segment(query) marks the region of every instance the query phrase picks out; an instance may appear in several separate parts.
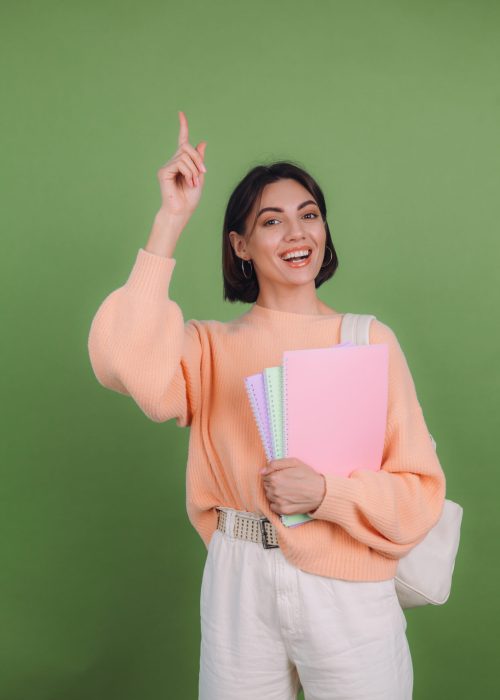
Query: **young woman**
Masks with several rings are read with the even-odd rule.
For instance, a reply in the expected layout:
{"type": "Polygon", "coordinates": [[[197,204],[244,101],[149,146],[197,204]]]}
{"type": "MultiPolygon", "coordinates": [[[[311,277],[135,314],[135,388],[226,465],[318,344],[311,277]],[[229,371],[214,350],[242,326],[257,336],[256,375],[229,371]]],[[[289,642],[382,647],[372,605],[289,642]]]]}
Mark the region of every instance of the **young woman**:
{"type": "Polygon", "coordinates": [[[389,390],[387,427],[381,471],[356,470],[347,478],[320,473],[294,457],[267,462],[244,387],[244,377],[281,363],[283,350],[331,346],[340,341],[341,313],[320,301],[315,290],[335,273],[338,261],[329,230],[323,193],[312,177],[295,164],[283,162],[253,168],[236,187],[229,200],[223,226],[222,256],[224,299],[252,304],[246,312],[229,322],[185,320],[179,305],[168,296],[176,244],[200,199],[205,180],[204,141],[195,148],[189,143],[187,118],[181,111],[178,150],[158,172],[162,201],[146,246],[140,249],[126,284],[107,295],[94,317],[89,336],[89,354],[96,377],[103,386],[132,397],[151,420],[160,422],[175,418],[178,427],[191,426],[186,485],[188,517],[208,549],[201,587],[201,641],[199,691],[200,700],[293,700],[302,684],[306,700],[407,700],[412,697],[413,667],[406,635],[406,620],[397,598],[394,579],[398,560],[420,542],[440,517],[445,497],[445,477],[432,445],[405,356],[391,327],[374,318],[370,327],[370,342],[389,344],[389,390]],[[286,528],[278,514],[306,513],[313,519],[300,527],[286,528]]]}

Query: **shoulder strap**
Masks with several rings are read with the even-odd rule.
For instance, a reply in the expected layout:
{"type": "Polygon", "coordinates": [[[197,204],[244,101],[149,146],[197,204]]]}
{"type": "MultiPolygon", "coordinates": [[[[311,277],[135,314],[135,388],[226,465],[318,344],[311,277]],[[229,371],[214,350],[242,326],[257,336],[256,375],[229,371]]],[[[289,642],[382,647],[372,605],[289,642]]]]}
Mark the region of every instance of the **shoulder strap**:
{"type": "MultiPolygon", "coordinates": [[[[367,314],[362,314],[344,313],[341,324],[341,333],[340,342],[349,341],[357,345],[369,344],[369,330],[372,319],[377,318],[373,315],[367,314]]],[[[434,450],[436,450],[436,442],[429,431],[430,439],[432,443],[434,450]]]]}
{"type": "Polygon", "coordinates": [[[357,345],[365,344],[369,344],[369,330],[371,321],[377,317],[371,314],[364,314],[344,313],[341,324],[341,333],[340,342],[351,342],[357,345]]]}

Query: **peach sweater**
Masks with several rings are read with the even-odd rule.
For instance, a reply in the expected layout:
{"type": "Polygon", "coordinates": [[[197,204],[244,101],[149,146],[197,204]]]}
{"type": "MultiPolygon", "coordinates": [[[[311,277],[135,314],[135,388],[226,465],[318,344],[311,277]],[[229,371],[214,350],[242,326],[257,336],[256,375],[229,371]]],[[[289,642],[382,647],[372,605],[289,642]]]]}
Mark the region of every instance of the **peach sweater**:
{"type": "Polygon", "coordinates": [[[92,322],[88,340],[89,357],[98,382],[110,390],[131,396],[145,414],[156,423],[175,418],[179,427],[191,426],[186,477],[186,502],[188,518],[207,548],[217,523],[216,505],[263,514],[277,526],[279,544],[285,557],[295,566],[310,573],[349,580],[384,580],[395,576],[398,560],[419,543],[440,518],[445,498],[445,477],[430,439],[408,365],[394,332],[377,318],[372,321],[369,342],[389,344],[389,390],[387,428],[381,471],[355,470],[348,478],[325,474],[327,492],[318,508],[311,513],[313,521],[288,529],[269,505],[259,471],[267,462],[244,386],[244,377],[281,363],[283,350],[329,346],[340,341],[341,314],[311,315],[273,310],[255,304],[230,322],[185,320],[178,304],[169,297],[169,285],[177,259],[159,256],[140,248],[127,282],[104,298],[92,322]]]}

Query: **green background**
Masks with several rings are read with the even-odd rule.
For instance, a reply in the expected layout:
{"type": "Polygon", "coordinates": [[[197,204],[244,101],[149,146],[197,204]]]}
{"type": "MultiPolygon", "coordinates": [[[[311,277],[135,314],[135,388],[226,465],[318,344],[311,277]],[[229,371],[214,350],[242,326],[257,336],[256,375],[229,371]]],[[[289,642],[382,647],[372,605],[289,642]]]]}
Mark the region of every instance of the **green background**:
{"type": "Polygon", "coordinates": [[[229,320],[248,308],[222,302],[221,229],[227,199],[239,179],[255,164],[290,157],[317,177],[327,200],[330,227],[340,260],[337,275],[319,290],[320,298],[339,310],[374,314],[395,330],[410,365],[426,420],[447,477],[447,497],[464,506],[464,520],[451,597],[446,605],[406,611],[414,668],[414,699],[489,698],[497,694],[498,550],[498,421],[499,100],[499,2],[333,2],[128,2],[120,1],[37,2],[1,3],[2,128],[2,303],[3,403],[0,505],[0,699],[5,700],[152,700],[197,697],[199,658],[199,593],[206,550],[185,512],[185,475],[189,430],[150,421],[131,399],[100,387],[91,369],[86,343],[92,318],[106,296],[126,281],[139,248],[145,244],[161,199],[155,172],[177,150],[178,110],[187,112],[192,145],[207,140],[205,186],[201,202],[178,243],[171,293],[188,318],[229,320]]]}

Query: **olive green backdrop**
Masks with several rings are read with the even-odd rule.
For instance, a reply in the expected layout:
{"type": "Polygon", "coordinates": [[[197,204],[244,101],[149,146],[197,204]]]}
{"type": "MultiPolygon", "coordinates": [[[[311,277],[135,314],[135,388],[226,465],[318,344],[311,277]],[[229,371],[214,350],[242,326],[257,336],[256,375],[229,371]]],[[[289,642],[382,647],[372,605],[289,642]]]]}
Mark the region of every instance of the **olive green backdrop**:
{"type": "Polygon", "coordinates": [[[340,265],[336,276],[319,290],[319,297],[339,310],[374,314],[394,329],[407,357],[425,416],[447,476],[448,497],[464,506],[462,537],[451,596],[446,606],[407,611],[408,635],[414,663],[416,700],[491,698],[497,691],[499,485],[497,438],[499,421],[498,323],[499,59],[500,5],[496,2],[356,2],[127,2],[115,0],[30,2],[1,4],[2,124],[2,353],[3,402],[0,502],[0,700],[148,700],[196,698],[199,662],[199,593],[206,550],[185,512],[185,475],[189,430],[150,421],[131,399],[100,387],[89,364],[87,338],[92,318],[106,296],[126,281],[139,248],[145,244],[161,198],[155,172],[177,149],[178,109],[187,112],[192,145],[206,139],[207,176],[201,202],[178,244],[171,293],[187,318],[231,319],[248,308],[222,302],[221,229],[227,199],[239,179],[256,163],[290,157],[312,172],[323,188],[340,265]]]}

